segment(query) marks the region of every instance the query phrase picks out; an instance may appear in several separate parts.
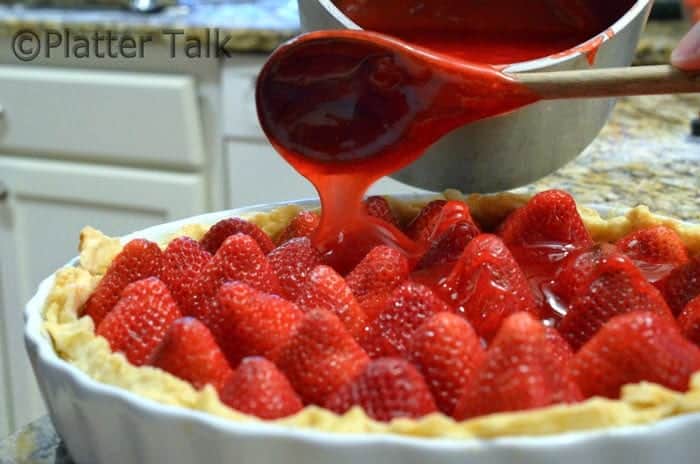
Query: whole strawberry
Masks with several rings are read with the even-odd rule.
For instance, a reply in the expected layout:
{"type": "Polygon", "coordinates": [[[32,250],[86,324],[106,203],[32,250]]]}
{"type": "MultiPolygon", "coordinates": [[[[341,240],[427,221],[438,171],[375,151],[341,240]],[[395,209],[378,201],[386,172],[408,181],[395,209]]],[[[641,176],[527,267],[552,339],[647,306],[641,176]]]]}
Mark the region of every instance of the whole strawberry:
{"type": "Polygon", "coordinates": [[[294,238],[303,237],[311,237],[311,236],[317,228],[320,222],[320,217],[318,213],[303,210],[298,213],[290,222],[277,238],[277,243],[281,245],[294,238]]]}
{"type": "Polygon", "coordinates": [[[449,228],[437,239],[434,242],[426,252],[417,265],[415,269],[427,269],[436,266],[440,266],[456,262],[459,258],[470,241],[481,233],[473,223],[467,222],[460,222],[453,225],[449,228]]]}
{"type": "Polygon", "coordinates": [[[688,262],[674,269],[666,278],[656,283],[674,314],[679,314],[690,301],[700,294],[700,255],[694,257],[688,262]]]}
{"type": "Polygon", "coordinates": [[[399,226],[399,222],[392,210],[387,200],[381,196],[370,196],[364,200],[364,205],[366,213],[371,216],[382,220],[397,227],[399,226]]]}
{"type": "Polygon", "coordinates": [[[700,295],[689,302],[678,318],[678,322],[682,332],[686,337],[700,347],[700,295]]]}
{"type": "Polygon", "coordinates": [[[190,383],[197,389],[201,388],[210,383],[217,391],[221,391],[225,381],[233,373],[225,357],[208,328],[201,322],[193,318],[185,317],[174,321],[166,333],[162,341],[150,356],[147,364],[164,370],[190,383]]]}
{"type": "Polygon", "coordinates": [[[372,360],[383,357],[402,357],[402,355],[399,351],[384,335],[380,326],[374,323],[371,323],[366,326],[362,337],[358,339],[358,342],[372,360]]]}
{"type": "Polygon", "coordinates": [[[231,365],[236,366],[244,357],[260,355],[274,361],[279,349],[286,344],[302,320],[303,314],[295,304],[278,296],[261,292],[241,282],[228,282],[221,287],[217,297],[219,304],[219,318],[209,325],[231,365]]]}
{"type": "Polygon", "coordinates": [[[121,252],[116,256],[96,288],[81,310],[81,314],[85,314],[91,317],[96,328],[103,319],[113,308],[119,299],[122,292],[126,286],[133,282],[149,277],[159,276],[162,265],[162,252],[156,244],[142,239],[135,239],[126,244],[121,252]]]}
{"type": "Polygon", "coordinates": [[[420,243],[429,249],[445,233],[454,225],[460,223],[465,222],[471,224],[478,229],[471,215],[468,205],[459,201],[455,201],[435,200],[426,205],[408,226],[406,231],[408,236],[420,243]]]}
{"type": "Polygon", "coordinates": [[[507,246],[528,277],[541,276],[552,276],[560,262],[575,250],[589,248],[593,242],[579,214],[574,200],[568,193],[557,190],[548,190],[533,196],[526,205],[513,212],[500,227],[500,235],[507,246]]]}
{"type": "Polygon", "coordinates": [[[553,353],[560,363],[565,365],[568,364],[574,355],[574,352],[571,346],[562,336],[558,330],[552,327],[545,327],[545,337],[549,343],[553,353]]]}
{"type": "Polygon", "coordinates": [[[607,322],[576,354],[569,365],[569,372],[586,397],[599,396],[614,398],[619,396],[621,387],[627,384],[644,381],[656,383],[678,391],[686,391],[690,376],[700,369],[700,349],[684,338],[673,319],[655,313],[646,311],[634,311],[616,317],[607,322]]]}
{"type": "Polygon", "coordinates": [[[345,280],[329,266],[318,265],[309,274],[305,285],[300,293],[297,303],[302,310],[306,312],[312,309],[323,309],[334,313],[341,321],[352,336],[359,341],[364,335],[367,322],[367,317],[355,298],[345,280]]]}
{"type": "Polygon", "coordinates": [[[374,318],[383,305],[390,292],[398,285],[409,277],[409,263],[405,256],[395,249],[387,246],[378,246],[371,250],[347,276],[346,281],[356,298],[367,314],[370,319],[374,318]]]}
{"type": "Polygon", "coordinates": [[[527,279],[500,238],[489,234],[481,234],[471,241],[447,278],[443,280],[438,293],[469,320],[478,334],[487,340],[493,339],[504,319],[514,313],[521,311],[537,314],[537,309],[527,279]]]}
{"type": "Polygon", "coordinates": [[[346,330],[336,315],[324,310],[314,309],[305,314],[303,321],[281,350],[276,363],[306,404],[322,405],[327,396],[359,375],[369,360],[367,355],[346,330]]]}
{"type": "Polygon", "coordinates": [[[685,263],[689,260],[687,251],[678,233],[669,227],[659,225],[631,233],[621,239],[616,243],[617,247],[635,262],[650,282],[656,282],[666,277],[672,269],[685,263]]]}
{"type": "Polygon", "coordinates": [[[472,377],[485,358],[485,352],[480,339],[466,320],[459,316],[445,311],[432,316],[414,332],[408,347],[408,358],[419,370],[423,375],[431,391],[439,410],[448,415],[452,415],[457,402],[466,384],[472,377]]]}
{"type": "Polygon", "coordinates": [[[131,364],[138,366],[145,364],[154,349],[159,345],[168,329],[173,322],[181,317],[178,307],[164,283],[153,276],[130,284],[125,288],[113,310],[107,314],[97,327],[96,334],[103,337],[108,341],[112,351],[123,353],[131,364]]]}
{"type": "MultiPolygon", "coordinates": [[[[624,259],[622,252],[615,245],[604,244],[596,244],[591,247],[573,253],[563,261],[557,272],[551,287],[552,291],[559,299],[561,305],[565,307],[577,296],[586,292],[587,288],[590,284],[602,263],[606,263],[610,259],[624,259]]],[[[562,317],[566,311],[565,309],[559,312],[562,317]]]]}
{"type": "Polygon", "coordinates": [[[405,354],[407,350],[414,332],[418,327],[437,313],[451,311],[450,307],[427,287],[420,284],[408,281],[400,285],[393,291],[388,299],[384,309],[371,324],[378,326],[379,331],[390,344],[400,353],[405,354]]]}
{"type": "Polygon", "coordinates": [[[438,218],[442,209],[447,202],[446,200],[433,200],[424,206],[415,218],[410,222],[406,228],[406,234],[414,240],[427,243],[434,231],[430,225],[439,222],[438,218]]]}
{"type": "Polygon", "coordinates": [[[267,256],[268,260],[280,283],[284,296],[293,301],[297,300],[300,296],[303,288],[306,283],[308,275],[311,270],[322,262],[322,256],[312,245],[310,240],[306,236],[289,240],[273,250],[267,256]]]}
{"type": "Polygon", "coordinates": [[[401,358],[380,358],[372,361],[366,366],[359,376],[340,388],[328,398],[325,407],[340,414],[347,412],[352,406],[360,406],[368,416],[378,421],[388,422],[398,418],[419,418],[436,411],[435,404],[423,377],[411,364],[401,358]]]}
{"type": "Polygon", "coordinates": [[[274,247],[274,244],[264,231],[254,224],[239,218],[231,218],[220,221],[211,227],[201,240],[202,247],[210,253],[215,254],[227,238],[239,233],[247,235],[256,241],[261,250],[265,254],[269,253],[274,247]]]}
{"type": "Polygon", "coordinates": [[[581,393],[576,385],[566,372],[566,365],[562,362],[547,338],[544,326],[529,314],[520,312],[507,318],[486,353],[486,358],[466,386],[455,410],[454,417],[458,420],[489,414],[533,409],[560,403],[571,403],[581,400],[581,393]]]}
{"type": "Polygon", "coordinates": [[[360,300],[375,293],[387,291],[395,288],[398,284],[407,279],[409,272],[409,266],[405,257],[396,249],[386,246],[378,246],[371,250],[346,278],[346,280],[354,295],[360,300]]]}
{"type": "Polygon", "coordinates": [[[193,304],[185,309],[186,314],[198,318],[206,324],[211,327],[210,323],[218,318],[218,307],[216,295],[221,286],[225,283],[231,281],[238,281],[243,282],[260,291],[278,295],[282,293],[280,284],[267,258],[263,253],[258,245],[250,236],[243,234],[237,234],[227,238],[213,257],[204,267],[194,285],[193,298],[193,304]]]}
{"type": "Polygon", "coordinates": [[[188,237],[180,237],[170,242],[163,255],[163,264],[161,274],[162,281],[166,284],[175,300],[184,313],[188,313],[188,309],[197,303],[193,301],[194,293],[194,285],[202,270],[211,259],[211,255],[196,241],[188,237]]]}
{"type": "Polygon", "coordinates": [[[282,418],[295,414],[303,408],[301,400],[292,388],[289,382],[273,363],[261,357],[249,357],[242,360],[234,374],[230,376],[221,391],[220,396],[222,401],[229,406],[243,413],[256,416],[262,419],[271,420],[282,418]]]}
{"type": "Polygon", "coordinates": [[[569,305],[567,313],[559,323],[558,329],[575,350],[579,348],[594,335],[608,320],[617,315],[637,310],[646,310],[672,319],[672,315],[662,296],[654,286],[648,282],[641,272],[630,259],[623,255],[619,254],[603,258],[594,271],[587,285],[582,285],[579,294],[574,297],[569,305]]]}

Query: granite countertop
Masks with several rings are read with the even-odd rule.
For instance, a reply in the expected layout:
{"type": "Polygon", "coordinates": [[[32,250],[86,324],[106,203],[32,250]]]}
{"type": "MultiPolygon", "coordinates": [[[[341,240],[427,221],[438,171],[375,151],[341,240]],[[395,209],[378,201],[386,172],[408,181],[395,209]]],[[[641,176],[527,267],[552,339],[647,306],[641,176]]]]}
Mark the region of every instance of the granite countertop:
{"type": "Polygon", "coordinates": [[[561,188],[570,192],[581,202],[591,204],[608,204],[623,207],[629,207],[644,204],[657,213],[668,215],[695,222],[700,222],[700,137],[691,137],[690,132],[690,120],[700,115],[700,94],[688,95],[677,95],[634,97],[624,98],[619,101],[610,120],[599,136],[585,152],[569,164],[525,189],[531,191],[553,188],[561,188]]]}
{"type": "Polygon", "coordinates": [[[218,29],[222,35],[232,36],[226,47],[233,51],[268,52],[299,32],[299,25],[297,0],[179,0],[178,5],[165,8],[158,12],[141,13],[111,8],[92,8],[27,7],[20,5],[0,4],[0,35],[11,35],[21,30],[69,29],[74,32],[110,31],[114,33],[148,34],[156,40],[165,39],[163,29],[182,29],[187,36],[201,37],[206,36],[207,30],[218,29]]]}

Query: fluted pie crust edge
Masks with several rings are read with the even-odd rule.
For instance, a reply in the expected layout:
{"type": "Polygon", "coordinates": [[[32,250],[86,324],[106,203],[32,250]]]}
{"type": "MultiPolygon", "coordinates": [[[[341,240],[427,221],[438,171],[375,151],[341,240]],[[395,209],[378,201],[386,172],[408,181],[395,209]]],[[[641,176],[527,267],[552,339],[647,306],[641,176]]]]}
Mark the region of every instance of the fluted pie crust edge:
{"type": "MultiPolygon", "coordinates": [[[[295,428],[308,428],[335,433],[386,433],[420,437],[485,438],[512,436],[541,436],[576,431],[652,423],[668,417],[700,411],[700,371],[693,376],[688,393],[679,393],[651,383],[628,385],[623,388],[620,400],[594,398],[574,405],[557,405],[531,411],[495,414],[459,422],[437,412],[419,420],[399,419],[385,424],[371,419],[358,407],[341,416],[312,405],[293,416],[271,422],[295,428]]],[[[84,372],[96,381],[122,388],[163,404],[180,406],[241,422],[261,420],[237,412],[221,403],[216,392],[210,385],[198,391],[189,384],[157,368],[132,366],[121,353],[112,353],[106,339],[95,335],[92,318],[78,316],[78,311],[94,289],[116,254],[121,250],[120,240],[108,237],[89,227],[82,231],[80,239],[80,263],[78,267],[60,269],[55,276],[55,282],[44,306],[43,327],[49,336],[58,355],[84,372]]],[[[692,254],[700,253],[700,225],[692,225],[651,213],[645,206],[638,206],[619,216],[604,218],[592,209],[579,207],[583,219],[595,242],[612,242],[633,231],[663,223],[676,230],[692,254]]],[[[497,223],[513,210],[526,202],[529,197],[515,194],[477,195],[465,196],[455,191],[446,191],[443,195],[434,197],[461,200],[468,203],[476,220],[485,225],[497,223]]],[[[270,212],[246,214],[241,216],[257,224],[272,237],[277,236],[299,210],[299,206],[284,206],[270,212]]],[[[387,197],[398,216],[404,220],[414,217],[431,198],[420,201],[408,202],[387,197]]],[[[192,224],[163,239],[160,244],[163,248],[173,238],[184,235],[197,239],[201,238],[210,225],[192,224]]]]}

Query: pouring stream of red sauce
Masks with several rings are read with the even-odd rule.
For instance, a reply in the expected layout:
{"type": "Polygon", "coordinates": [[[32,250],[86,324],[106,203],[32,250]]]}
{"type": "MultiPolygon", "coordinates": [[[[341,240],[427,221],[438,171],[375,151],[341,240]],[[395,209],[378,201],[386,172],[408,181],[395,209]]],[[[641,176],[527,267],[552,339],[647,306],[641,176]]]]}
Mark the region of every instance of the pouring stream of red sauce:
{"type": "Polygon", "coordinates": [[[389,19],[403,28],[384,31],[460,58],[470,58],[481,64],[458,60],[420,47],[404,48],[402,42],[382,34],[348,30],[305,34],[278,48],[265,65],[258,79],[256,98],[260,123],[274,147],[297,171],[313,183],[321,198],[322,220],[312,239],[329,264],[342,273],[350,271],[361,256],[375,246],[385,243],[401,250],[412,260],[416,260],[426,251],[393,226],[367,215],[362,205],[363,195],[375,181],[411,163],[431,145],[451,130],[477,120],[505,113],[537,101],[538,96],[494,67],[483,63],[510,62],[523,58],[559,52],[608,27],[614,21],[590,5],[620,4],[626,2],[530,0],[500,1],[496,7],[489,1],[468,1],[462,2],[389,0],[385,1],[337,0],[337,5],[362,25],[377,29],[389,19]],[[488,35],[489,21],[499,24],[494,18],[511,25],[496,39],[488,35]],[[479,14],[487,18],[486,22],[471,20],[475,34],[464,34],[465,21],[479,14]],[[410,15],[410,5],[426,8],[423,15],[410,15]],[[445,27],[440,33],[433,28],[439,19],[445,27]],[[454,17],[467,19],[450,22],[449,6],[454,17]],[[537,10],[543,15],[535,20],[537,10]]]}

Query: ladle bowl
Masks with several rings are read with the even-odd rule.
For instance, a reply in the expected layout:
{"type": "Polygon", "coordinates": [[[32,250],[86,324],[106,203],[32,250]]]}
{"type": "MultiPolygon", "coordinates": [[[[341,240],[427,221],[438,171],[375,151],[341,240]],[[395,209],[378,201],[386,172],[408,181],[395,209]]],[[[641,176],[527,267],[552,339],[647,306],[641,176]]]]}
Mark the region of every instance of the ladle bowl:
{"type": "MultiPolygon", "coordinates": [[[[419,159],[391,176],[397,180],[426,190],[440,191],[446,188],[457,188],[464,191],[493,192],[522,186],[550,174],[578,156],[596,137],[611,114],[616,100],[599,98],[540,102],[505,115],[473,123],[455,130],[438,141],[419,159]]],[[[610,32],[590,40],[602,42],[592,66],[585,53],[576,50],[534,60],[511,64],[504,68],[506,72],[532,72],[616,67],[627,66],[632,62],[638,42],[652,6],[652,0],[638,0],[629,11],[612,25],[610,32]]],[[[331,0],[298,0],[302,30],[307,31],[327,29],[362,29],[340,11],[331,0]]]]}

